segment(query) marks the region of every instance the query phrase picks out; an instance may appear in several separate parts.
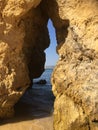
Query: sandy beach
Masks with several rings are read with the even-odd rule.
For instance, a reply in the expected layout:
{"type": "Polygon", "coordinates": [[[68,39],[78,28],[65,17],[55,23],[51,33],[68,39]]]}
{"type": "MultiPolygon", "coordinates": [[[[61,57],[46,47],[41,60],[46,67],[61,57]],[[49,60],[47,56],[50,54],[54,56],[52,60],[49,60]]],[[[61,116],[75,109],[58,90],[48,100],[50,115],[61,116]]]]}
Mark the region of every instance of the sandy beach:
{"type": "Polygon", "coordinates": [[[15,120],[17,121],[13,120],[16,122],[10,123],[5,124],[1,126],[0,125],[0,130],[53,130],[53,117],[51,116],[49,117],[44,117],[42,118],[29,120],[25,121],[21,121],[21,120],[19,121],[15,120]]]}

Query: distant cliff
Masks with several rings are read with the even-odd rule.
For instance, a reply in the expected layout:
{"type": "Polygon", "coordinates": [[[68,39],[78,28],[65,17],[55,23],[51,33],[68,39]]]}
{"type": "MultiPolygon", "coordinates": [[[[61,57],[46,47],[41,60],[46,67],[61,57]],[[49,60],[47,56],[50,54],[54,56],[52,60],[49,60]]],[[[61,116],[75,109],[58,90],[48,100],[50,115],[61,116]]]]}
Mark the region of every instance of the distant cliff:
{"type": "Polygon", "coordinates": [[[56,66],[45,66],[45,69],[52,69],[56,66]]]}

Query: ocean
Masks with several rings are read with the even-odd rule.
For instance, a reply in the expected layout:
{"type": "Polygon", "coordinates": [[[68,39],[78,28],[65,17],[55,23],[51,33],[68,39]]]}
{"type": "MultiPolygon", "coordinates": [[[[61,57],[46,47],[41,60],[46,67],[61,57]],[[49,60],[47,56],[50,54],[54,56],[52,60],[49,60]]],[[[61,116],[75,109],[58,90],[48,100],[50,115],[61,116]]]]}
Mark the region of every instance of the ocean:
{"type": "Polygon", "coordinates": [[[46,87],[47,89],[51,89],[51,76],[53,69],[54,68],[46,68],[42,75],[40,75],[42,76],[38,78],[33,80],[34,85],[32,86],[33,88],[38,87],[46,87]],[[46,84],[39,84],[41,85],[37,84],[36,83],[41,80],[46,80],[46,84]]]}
{"type": "MultiPolygon", "coordinates": [[[[20,102],[24,103],[22,104],[26,104],[32,107],[29,107],[33,109],[32,110],[33,117],[39,117],[43,116],[42,117],[52,114],[53,110],[54,100],[55,98],[52,92],[52,88],[50,78],[51,80],[51,73],[52,75],[53,68],[47,68],[41,76],[40,78],[34,79],[33,80],[33,84],[32,89],[27,89],[27,90],[20,100],[20,102]],[[42,79],[46,80],[46,84],[38,84],[36,83],[40,80],[42,79]]],[[[26,110],[27,112],[27,109],[26,110]]]]}
{"type": "Polygon", "coordinates": [[[15,111],[15,117],[2,122],[2,124],[6,124],[2,126],[0,126],[0,130],[5,130],[3,129],[11,130],[11,128],[17,130],[23,130],[27,128],[29,130],[39,130],[37,129],[44,130],[53,130],[53,111],[54,101],[55,97],[53,96],[51,83],[50,80],[51,74],[53,70],[54,69],[47,68],[40,78],[32,80],[34,81],[32,88],[28,88],[24,94],[21,98],[16,104],[14,107],[15,111]],[[45,84],[35,84],[41,79],[44,79],[48,82],[45,84]]]}

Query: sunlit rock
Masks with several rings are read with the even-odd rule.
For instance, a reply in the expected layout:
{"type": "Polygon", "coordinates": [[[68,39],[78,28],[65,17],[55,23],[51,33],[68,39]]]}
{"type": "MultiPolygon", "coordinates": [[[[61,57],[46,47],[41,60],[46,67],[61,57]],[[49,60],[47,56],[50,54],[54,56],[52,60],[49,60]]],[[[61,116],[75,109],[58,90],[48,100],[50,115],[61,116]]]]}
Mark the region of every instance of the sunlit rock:
{"type": "Polygon", "coordinates": [[[57,52],[60,58],[53,72],[51,82],[52,80],[52,89],[54,94],[56,98],[54,106],[54,130],[98,130],[98,99],[97,101],[98,93],[98,0],[42,0],[43,1],[33,0],[10,0],[6,1],[2,0],[0,2],[0,118],[9,117],[13,115],[13,106],[19,99],[30,85],[32,79],[40,76],[44,70],[45,56],[44,50],[49,46],[49,36],[47,27],[47,23],[50,17],[52,21],[56,31],[57,47],[57,52]]]}

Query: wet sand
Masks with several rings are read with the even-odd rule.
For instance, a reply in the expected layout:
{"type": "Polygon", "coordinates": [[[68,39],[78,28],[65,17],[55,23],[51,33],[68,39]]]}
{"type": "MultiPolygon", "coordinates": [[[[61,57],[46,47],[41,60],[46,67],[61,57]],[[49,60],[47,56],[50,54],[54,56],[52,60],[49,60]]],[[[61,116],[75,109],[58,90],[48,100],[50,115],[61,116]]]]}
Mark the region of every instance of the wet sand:
{"type": "Polygon", "coordinates": [[[16,110],[15,117],[11,118],[12,119],[1,120],[0,125],[0,130],[53,130],[53,102],[54,98],[50,90],[49,90],[39,87],[40,88],[35,88],[27,91],[21,99],[15,106],[15,112],[16,110]]]}
{"type": "Polygon", "coordinates": [[[10,123],[8,123],[4,125],[0,126],[0,130],[53,130],[53,120],[52,116],[48,117],[44,117],[39,119],[34,119],[25,121],[21,121],[17,122],[17,119],[16,122],[10,123]]]}

